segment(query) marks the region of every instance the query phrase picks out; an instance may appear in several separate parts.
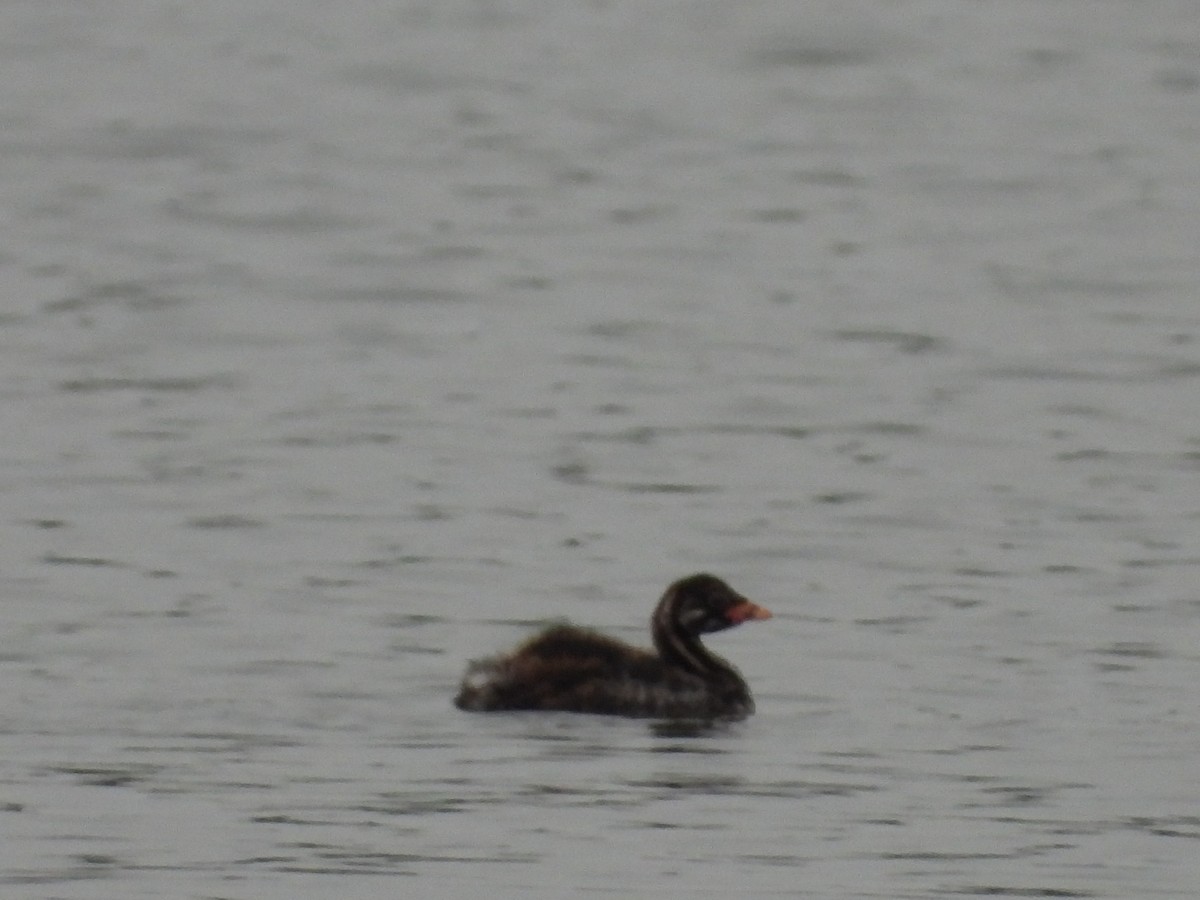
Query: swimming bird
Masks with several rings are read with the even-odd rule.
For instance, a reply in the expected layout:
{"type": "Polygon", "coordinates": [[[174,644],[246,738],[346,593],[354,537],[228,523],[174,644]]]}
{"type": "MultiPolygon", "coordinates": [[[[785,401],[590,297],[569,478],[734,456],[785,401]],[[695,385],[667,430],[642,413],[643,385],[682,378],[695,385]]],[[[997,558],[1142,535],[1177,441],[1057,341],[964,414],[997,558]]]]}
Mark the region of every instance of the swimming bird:
{"type": "Polygon", "coordinates": [[[749,688],[735,667],[703,646],[699,637],[750,621],[771,618],[771,612],[737,593],[724,580],[702,572],[679,580],[668,586],[650,618],[654,650],[635,647],[592,630],[569,625],[551,626],[508,653],[470,662],[454,705],[469,711],[540,710],[673,719],[741,719],[755,711],[749,688]]]}

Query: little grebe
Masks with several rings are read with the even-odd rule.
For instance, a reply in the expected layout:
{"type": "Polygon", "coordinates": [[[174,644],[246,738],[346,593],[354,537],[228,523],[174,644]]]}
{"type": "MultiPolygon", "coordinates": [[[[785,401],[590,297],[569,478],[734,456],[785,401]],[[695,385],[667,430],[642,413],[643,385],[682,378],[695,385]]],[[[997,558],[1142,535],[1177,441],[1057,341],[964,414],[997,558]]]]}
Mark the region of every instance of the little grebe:
{"type": "Polygon", "coordinates": [[[743,718],[755,710],[747,685],[733,666],[704,648],[698,636],[722,630],[749,620],[771,618],[771,612],[741,596],[718,577],[697,573],[668,586],[650,621],[656,652],[631,646],[592,631],[568,625],[552,626],[507,654],[470,662],[455,703],[460,709],[472,711],[538,710],[665,718],[743,718]]]}

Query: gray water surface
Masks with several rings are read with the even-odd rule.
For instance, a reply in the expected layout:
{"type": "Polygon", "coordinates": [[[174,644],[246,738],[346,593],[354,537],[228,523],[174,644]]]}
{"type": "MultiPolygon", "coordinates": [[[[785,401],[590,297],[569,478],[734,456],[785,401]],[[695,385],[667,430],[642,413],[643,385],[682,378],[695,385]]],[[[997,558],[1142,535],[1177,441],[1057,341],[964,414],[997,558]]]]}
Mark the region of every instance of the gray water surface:
{"type": "Polygon", "coordinates": [[[0,6],[0,235],[0,598],[0,892],[6,898],[259,900],[408,897],[1194,898],[1200,879],[1200,400],[1200,9],[1192,3],[439,2],[126,2],[0,6]],[[567,617],[643,643],[650,608],[668,581],[699,569],[713,571],[777,615],[710,640],[752,684],[760,712],[744,723],[704,728],[567,715],[466,715],[449,703],[467,659],[505,648],[544,620],[567,617]]]}

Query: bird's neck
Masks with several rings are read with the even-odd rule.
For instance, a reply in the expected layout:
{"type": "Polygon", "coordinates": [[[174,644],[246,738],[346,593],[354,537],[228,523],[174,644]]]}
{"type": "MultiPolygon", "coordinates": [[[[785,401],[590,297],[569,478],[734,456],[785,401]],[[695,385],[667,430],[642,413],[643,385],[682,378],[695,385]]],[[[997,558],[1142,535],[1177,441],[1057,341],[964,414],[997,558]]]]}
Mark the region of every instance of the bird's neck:
{"type": "Polygon", "coordinates": [[[651,628],[654,645],[664,661],[709,680],[731,676],[738,679],[736,671],[730,664],[706,649],[695,634],[687,630],[681,625],[679,615],[680,595],[674,591],[668,591],[659,604],[652,617],[651,628]]]}

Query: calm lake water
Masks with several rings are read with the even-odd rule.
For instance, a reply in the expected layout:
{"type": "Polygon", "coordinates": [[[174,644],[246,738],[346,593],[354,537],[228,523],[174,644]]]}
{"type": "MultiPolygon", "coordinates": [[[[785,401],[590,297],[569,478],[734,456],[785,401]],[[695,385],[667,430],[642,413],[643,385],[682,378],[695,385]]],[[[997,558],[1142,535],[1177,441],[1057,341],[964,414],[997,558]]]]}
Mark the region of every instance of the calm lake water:
{"type": "Polygon", "coordinates": [[[1200,878],[1200,7],[1191,2],[458,2],[117,2],[0,6],[4,103],[0,141],[0,497],[0,894],[18,900],[273,900],[418,897],[1194,898],[1200,878]],[[644,642],[650,608],[668,581],[700,569],[719,574],[777,616],[710,640],[747,675],[760,712],[744,723],[706,729],[568,715],[468,715],[450,705],[466,660],[509,646],[541,621],[565,617],[644,642]]]}

